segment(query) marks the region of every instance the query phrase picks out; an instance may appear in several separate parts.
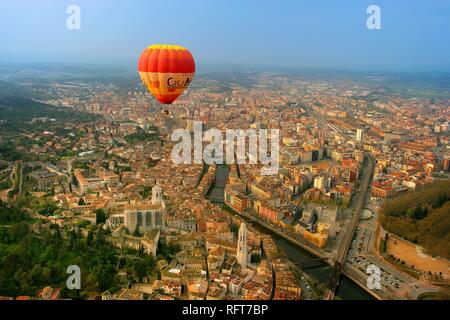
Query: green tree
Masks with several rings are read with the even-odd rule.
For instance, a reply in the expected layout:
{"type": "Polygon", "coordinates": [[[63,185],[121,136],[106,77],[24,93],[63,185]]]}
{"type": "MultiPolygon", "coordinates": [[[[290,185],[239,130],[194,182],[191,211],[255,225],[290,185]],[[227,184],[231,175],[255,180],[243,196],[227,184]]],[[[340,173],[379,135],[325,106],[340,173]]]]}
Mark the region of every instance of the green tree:
{"type": "Polygon", "coordinates": [[[147,272],[147,267],[144,261],[136,260],[135,260],[133,264],[133,269],[134,273],[139,280],[142,281],[142,279],[146,276],[147,272]]]}
{"type": "Polygon", "coordinates": [[[150,186],[146,186],[139,192],[141,196],[145,199],[146,198],[150,195],[151,195],[152,188],[150,186]]]}
{"type": "Polygon", "coordinates": [[[23,221],[13,225],[11,228],[10,234],[12,239],[16,241],[18,241],[23,238],[27,235],[29,234],[29,228],[28,223],[27,223],[23,221]]]}
{"type": "Polygon", "coordinates": [[[115,270],[113,266],[109,264],[105,264],[107,265],[100,265],[97,269],[96,273],[95,273],[98,284],[98,286],[101,292],[103,292],[109,289],[110,289],[114,282],[115,276],[115,270]]]}
{"type": "Polygon", "coordinates": [[[96,211],[95,209],[96,219],[96,224],[106,223],[107,216],[104,210],[102,209],[97,209],[96,211]]]}
{"type": "Polygon", "coordinates": [[[86,241],[87,245],[90,246],[93,244],[94,236],[92,231],[88,231],[88,233],[86,241]]]}
{"type": "Polygon", "coordinates": [[[233,233],[235,236],[236,238],[238,235],[239,229],[239,225],[235,224],[232,224],[230,228],[233,233]]]}
{"type": "Polygon", "coordinates": [[[140,233],[138,229],[136,228],[133,233],[132,235],[136,237],[140,237],[140,233]]]}

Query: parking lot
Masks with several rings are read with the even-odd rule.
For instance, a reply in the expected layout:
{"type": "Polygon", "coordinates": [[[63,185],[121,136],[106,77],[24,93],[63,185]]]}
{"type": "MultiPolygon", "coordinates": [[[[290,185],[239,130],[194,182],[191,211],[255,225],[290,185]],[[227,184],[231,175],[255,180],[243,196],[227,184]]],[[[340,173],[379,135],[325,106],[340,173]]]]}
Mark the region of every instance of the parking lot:
{"type": "MultiPolygon", "coordinates": [[[[362,228],[358,227],[353,240],[349,251],[347,257],[347,262],[349,263],[360,271],[368,276],[367,270],[372,264],[377,265],[370,258],[366,258],[361,252],[363,247],[368,241],[368,237],[372,236],[372,230],[362,228]]],[[[379,267],[381,272],[381,286],[391,291],[395,291],[400,290],[401,286],[405,285],[405,281],[399,278],[381,267],[379,267]]]]}

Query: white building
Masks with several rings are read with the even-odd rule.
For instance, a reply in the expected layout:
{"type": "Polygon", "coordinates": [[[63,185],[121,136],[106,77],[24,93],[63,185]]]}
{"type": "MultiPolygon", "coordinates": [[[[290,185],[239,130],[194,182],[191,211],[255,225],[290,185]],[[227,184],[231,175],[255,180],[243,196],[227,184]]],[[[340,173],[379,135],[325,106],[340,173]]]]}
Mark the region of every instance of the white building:
{"type": "Polygon", "coordinates": [[[323,176],[318,176],[314,178],[314,188],[319,189],[321,189],[325,187],[325,177],[323,176]]]}
{"type": "Polygon", "coordinates": [[[162,188],[158,184],[152,188],[152,198],[151,203],[129,204],[125,206],[124,215],[124,224],[128,231],[132,233],[137,229],[141,232],[147,232],[153,229],[165,229],[166,225],[166,209],[164,201],[162,197],[162,188]]]}
{"type": "Polygon", "coordinates": [[[363,129],[359,128],[358,127],[356,134],[356,140],[358,141],[362,141],[363,139],[363,131],[364,133],[363,129]]]}

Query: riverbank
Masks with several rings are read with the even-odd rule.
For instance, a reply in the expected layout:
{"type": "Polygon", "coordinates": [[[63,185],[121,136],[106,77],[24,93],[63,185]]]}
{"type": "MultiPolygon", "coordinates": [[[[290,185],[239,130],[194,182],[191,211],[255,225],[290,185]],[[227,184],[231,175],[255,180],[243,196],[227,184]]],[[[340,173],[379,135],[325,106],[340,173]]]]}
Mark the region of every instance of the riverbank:
{"type": "MultiPolygon", "coordinates": [[[[262,233],[270,235],[274,240],[277,246],[283,250],[286,254],[287,259],[292,263],[314,260],[318,258],[314,253],[305,250],[298,246],[293,244],[284,238],[262,227],[256,223],[251,222],[253,227],[262,233]]],[[[337,290],[337,297],[346,300],[374,300],[375,298],[364,290],[361,286],[343,274],[337,290]]],[[[325,262],[318,261],[312,266],[306,266],[300,269],[313,279],[317,279],[318,286],[325,286],[330,279],[332,268],[325,262]]],[[[217,181],[225,182],[223,185],[214,184],[209,192],[210,193],[218,194],[218,192],[222,192],[222,197],[229,170],[227,166],[218,165],[216,172],[217,181]]],[[[224,202],[214,202],[218,205],[224,205],[224,202]]]]}
{"type": "MultiPolygon", "coordinates": [[[[260,228],[255,227],[261,232],[261,228],[266,229],[264,233],[270,232],[272,237],[274,233],[279,237],[297,247],[301,250],[307,251],[311,256],[306,259],[299,259],[294,261],[305,261],[312,260],[317,258],[321,258],[324,265],[325,263],[328,267],[332,267],[328,260],[325,259],[323,255],[315,253],[315,250],[307,250],[308,247],[304,247],[299,243],[293,243],[292,239],[287,239],[282,233],[273,231],[272,228],[268,228],[255,221],[251,219],[253,223],[257,224],[260,228]]],[[[366,288],[363,284],[364,279],[360,280],[357,280],[358,278],[350,272],[344,271],[345,277],[342,277],[341,282],[345,281],[344,279],[350,280],[362,290],[365,294],[359,295],[361,297],[365,295],[369,295],[371,297],[365,297],[368,299],[376,299],[381,300],[382,298],[380,296],[366,288]]],[[[224,206],[228,208],[230,212],[242,217],[241,215],[225,205],[224,206]]],[[[340,298],[347,299],[342,296],[336,295],[340,298]]],[[[325,286],[326,281],[323,281],[322,285],[325,286]]],[[[246,214],[243,216],[248,218],[246,214]]],[[[336,291],[340,292],[339,289],[336,291]]],[[[275,241],[278,245],[276,239],[275,241]]],[[[328,273],[328,278],[330,275],[328,273]]],[[[359,299],[358,297],[354,299],[359,299]]],[[[328,268],[325,268],[324,271],[328,268]]]]}
{"type": "Polygon", "coordinates": [[[302,249],[307,251],[312,254],[317,258],[323,259],[325,262],[326,260],[328,264],[332,264],[327,261],[327,257],[321,252],[313,248],[308,246],[303,243],[292,238],[277,229],[277,228],[273,227],[267,223],[248,213],[244,212],[238,212],[232,208],[225,204],[223,208],[229,212],[248,219],[255,223],[260,225],[264,228],[272,232],[298,246],[302,249]]]}

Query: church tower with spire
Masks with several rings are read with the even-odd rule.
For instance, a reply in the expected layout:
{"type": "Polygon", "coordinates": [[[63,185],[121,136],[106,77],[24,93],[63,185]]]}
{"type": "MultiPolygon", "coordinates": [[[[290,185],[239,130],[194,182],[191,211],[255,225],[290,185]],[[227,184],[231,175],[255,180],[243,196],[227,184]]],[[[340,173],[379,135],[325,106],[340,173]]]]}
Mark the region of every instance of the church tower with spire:
{"type": "Polygon", "coordinates": [[[248,233],[246,225],[244,222],[242,222],[239,229],[237,247],[237,261],[240,265],[242,269],[245,269],[247,265],[248,254],[247,251],[247,233],[248,233]]]}

